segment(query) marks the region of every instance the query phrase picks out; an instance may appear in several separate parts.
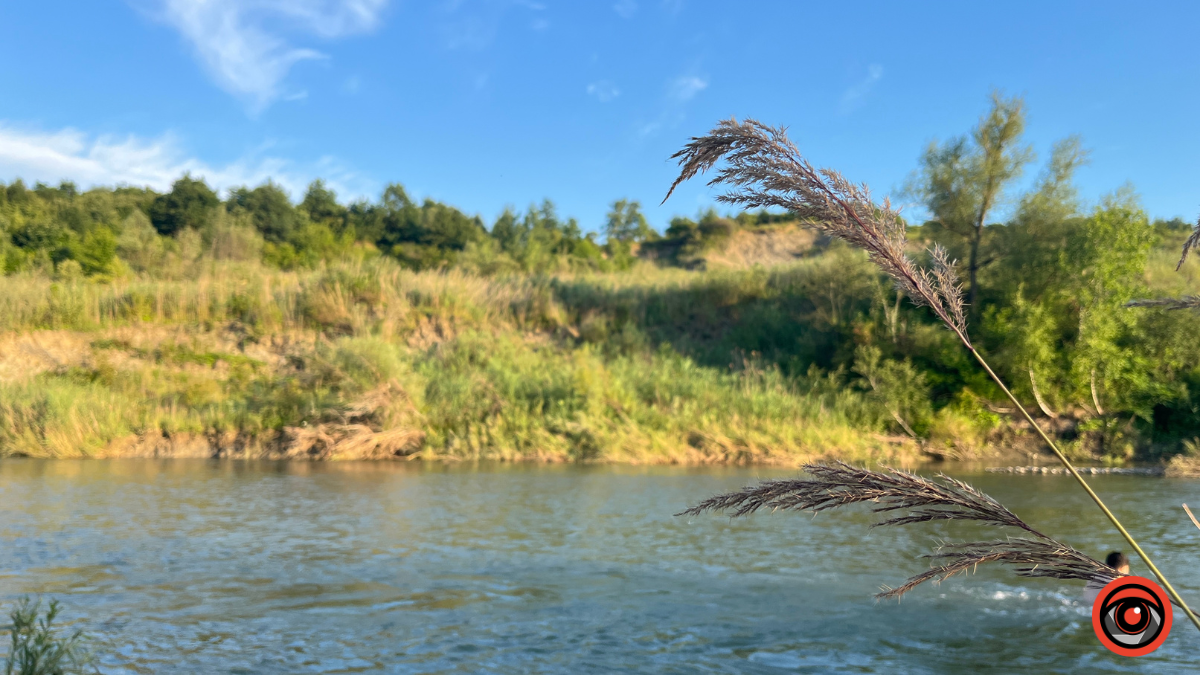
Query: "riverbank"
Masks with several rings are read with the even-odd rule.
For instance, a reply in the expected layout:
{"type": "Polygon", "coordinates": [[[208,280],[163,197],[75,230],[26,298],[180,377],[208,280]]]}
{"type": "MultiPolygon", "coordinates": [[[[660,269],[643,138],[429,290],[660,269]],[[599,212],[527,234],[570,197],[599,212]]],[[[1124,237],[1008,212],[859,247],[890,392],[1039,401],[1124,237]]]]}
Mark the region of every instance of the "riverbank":
{"type": "MultiPolygon", "coordinates": [[[[0,456],[65,457],[224,457],[320,459],[477,459],[701,464],[734,463],[793,465],[825,456],[861,461],[900,461],[921,455],[917,443],[887,434],[879,411],[863,394],[828,376],[789,377],[756,355],[726,351],[726,362],[718,366],[692,348],[654,339],[629,316],[633,311],[660,324],[676,322],[694,332],[735,329],[739,303],[779,281],[759,272],[692,272],[651,269],[619,276],[489,279],[458,272],[413,273],[383,261],[340,264],[318,271],[287,273],[252,265],[216,264],[190,281],[52,283],[47,279],[11,278],[0,311],[0,456]],[[688,318],[698,312],[710,314],[698,322],[688,318]]],[[[810,263],[772,274],[813,274],[810,263]]]]}
{"type": "MultiPolygon", "coordinates": [[[[254,262],[202,261],[175,280],[129,277],[108,281],[11,275],[0,298],[0,457],[224,457],[281,459],[485,460],[657,464],[752,464],[792,466],[820,459],[907,464],[926,459],[986,460],[1011,455],[1005,463],[1024,464],[1044,449],[1013,412],[988,403],[991,390],[942,328],[921,322],[919,311],[902,304],[860,254],[835,247],[774,267],[685,270],[643,262],[618,273],[480,275],[459,269],[413,272],[386,258],[349,259],[307,270],[283,271],[254,262]],[[887,359],[875,345],[917,356],[887,359]]],[[[1074,459],[1086,463],[1160,462],[1179,450],[1178,430],[1157,441],[1120,410],[1098,417],[1081,406],[1063,406],[1042,421],[1074,459]]]]}

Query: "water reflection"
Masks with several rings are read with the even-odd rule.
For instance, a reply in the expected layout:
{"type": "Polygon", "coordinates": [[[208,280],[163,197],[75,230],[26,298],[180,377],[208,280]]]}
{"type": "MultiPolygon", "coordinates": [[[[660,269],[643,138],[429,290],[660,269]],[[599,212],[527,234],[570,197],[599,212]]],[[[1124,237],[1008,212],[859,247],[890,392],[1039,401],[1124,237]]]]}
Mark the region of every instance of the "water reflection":
{"type": "MultiPolygon", "coordinates": [[[[24,461],[0,462],[0,595],[7,600],[25,592],[54,594],[102,640],[104,672],[762,672],[932,672],[1088,670],[1094,672],[1185,672],[1200,643],[1183,621],[1158,654],[1137,660],[1114,658],[1098,646],[1074,585],[988,572],[917,590],[901,603],[876,604],[869,596],[883,583],[895,584],[924,566],[915,558],[939,538],[990,537],[996,532],[946,522],[903,530],[868,530],[871,516],[862,510],[820,515],[764,514],[736,522],[720,516],[683,519],[671,515],[706,495],[781,472],[759,469],[537,466],[525,465],[314,464],[186,460],[24,461]]],[[[1155,478],[1098,476],[1091,481],[1146,542],[1183,593],[1200,598],[1200,577],[1193,566],[1200,538],[1177,505],[1200,500],[1200,483],[1155,478]]],[[[967,477],[1044,531],[1100,556],[1119,543],[1068,477],[971,474],[967,477]]]]}

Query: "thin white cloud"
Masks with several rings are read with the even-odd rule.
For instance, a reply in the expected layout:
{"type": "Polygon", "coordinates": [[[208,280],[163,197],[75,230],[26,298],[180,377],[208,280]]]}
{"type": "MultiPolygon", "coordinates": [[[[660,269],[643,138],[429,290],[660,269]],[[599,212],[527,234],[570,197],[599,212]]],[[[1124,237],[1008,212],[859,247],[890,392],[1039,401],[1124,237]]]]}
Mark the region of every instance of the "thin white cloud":
{"type": "Polygon", "coordinates": [[[867,75],[863,80],[847,89],[843,94],[838,109],[841,114],[846,114],[857,108],[883,76],[883,67],[878,64],[870,64],[867,75]]]}
{"type": "Polygon", "coordinates": [[[92,136],[71,128],[50,132],[22,129],[0,123],[0,180],[10,181],[20,177],[30,183],[38,181],[54,184],[69,179],[84,188],[99,185],[121,185],[146,186],[159,190],[168,190],[173,182],[185,173],[204,178],[214,188],[222,190],[243,185],[258,185],[270,178],[285,188],[295,198],[300,197],[311,180],[323,177],[343,198],[350,199],[371,195],[375,186],[330,156],[312,162],[302,163],[256,151],[225,165],[213,165],[186,155],[176,138],[169,134],[153,139],[135,137],[92,136]]]}
{"type": "Polygon", "coordinates": [[[670,15],[678,14],[683,8],[684,0],[662,0],[662,6],[670,15]]]}
{"type": "Polygon", "coordinates": [[[621,92],[614,84],[606,80],[601,80],[588,85],[586,90],[588,94],[594,97],[601,102],[607,102],[612,100],[619,96],[621,92]]]}
{"type": "Polygon", "coordinates": [[[208,74],[221,88],[245,101],[252,114],[260,112],[277,99],[288,95],[284,81],[292,66],[301,61],[328,58],[323,53],[311,48],[293,46],[288,39],[314,37],[328,40],[366,32],[377,26],[388,0],[142,0],[156,3],[154,15],[180,32],[193,48],[198,59],[208,74]]]}
{"type": "Polygon", "coordinates": [[[683,76],[674,80],[669,84],[668,93],[670,98],[678,102],[685,102],[693,98],[702,91],[708,87],[708,80],[695,76],[683,76]]]}
{"type": "Polygon", "coordinates": [[[614,10],[621,18],[628,19],[632,18],[636,14],[638,7],[638,3],[634,0],[619,0],[613,7],[614,10]]]}
{"type": "Polygon", "coordinates": [[[636,136],[643,139],[658,134],[661,130],[677,127],[685,118],[684,111],[688,102],[708,87],[709,83],[707,79],[694,75],[683,75],[667,82],[666,95],[659,106],[659,113],[653,120],[640,122],[635,125],[636,136]]]}
{"type": "MultiPolygon", "coordinates": [[[[438,27],[443,37],[443,43],[448,50],[482,51],[492,46],[500,34],[501,23],[514,8],[536,13],[546,11],[546,5],[530,0],[447,0],[438,8],[441,16],[438,27]]],[[[548,18],[535,16],[529,25],[531,30],[540,32],[550,29],[551,23],[548,18]]]]}

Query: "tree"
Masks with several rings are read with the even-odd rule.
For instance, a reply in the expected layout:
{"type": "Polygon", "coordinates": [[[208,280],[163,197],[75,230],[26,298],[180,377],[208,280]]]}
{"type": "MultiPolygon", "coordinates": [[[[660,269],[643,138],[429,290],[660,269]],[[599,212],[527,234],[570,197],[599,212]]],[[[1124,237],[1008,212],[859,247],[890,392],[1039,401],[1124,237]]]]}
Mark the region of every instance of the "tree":
{"type": "Polygon", "coordinates": [[[626,243],[639,242],[653,239],[657,237],[657,233],[650,227],[646,219],[640,210],[640,203],[635,200],[620,199],[614,202],[607,216],[605,227],[605,232],[608,240],[626,243]]]}
{"type": "Polygon", "coordinates": [[[1018,97],[1006,99],[996,91],[992,96],[992,107],[968,137],[953,139],[942,145],[932,144],[923,156],[914,192],[924,201],[939,229],[951,238],[949,246],[955,253],[967,255],[968,285],[967,299],[972,313],[978,314],[977,300],[979,291],[978,272],[983,264],[980,251],[988,216],[1000,200],[1004,190],[1032,158],[1031,148],[1019,145],[1024,127],[1024,100],[1018,97]]]}
{"type": "Polygon", "coordinates": [[[72,246],[71,257],[80,263],[83,273],[89,276],[104,276],[112,274],[116,268],[116,258],[118,243],[114,234],[106,227],[101,226],[93,229],[86,234],[80,242],[72,246]]]}
{"type": "Polygon", "coordinates": [[[1087,162],[1088,154],[1077,137],[1070,137],[1055,144],[1049,162],[1032,190],[1021,197],[1014,218],[1002,228],[993,228],[988,255],[998,263],[981,283],[992,301],[1004,300],[1003,304],[1010,305],[1015,302],[1014,296],[1022,286],[1025,298],[1036,301],[1049,289],[1060,283],[1064,270],[1058,263],[1059,256],[1082,218],[1077,191],[1072,182],[1076,170],[1087,162]]]}
{"type": "Polygon", "coordinates": [[[323,180],[317,179],[308,186],[304,199],[299,206],[305,212],[313,223],[325,224],[335,230],[340,230],[344,225],[346,217],[347,209],[336,201],[336,193],[327,188],[323,180]]]}
{"type": "Polygon", "coordinates": [[[469,243],[480,238],[485,231],[479,218],[471,218],[453,207],[428,199],[419,207],[411,200],[402,186],[392,183],[384,191],[379,209],[379,234],[376,243],[379,248],[407,265],[416,269],[435,267],[449,261],[469,243]]]}
{"type": "Polygon", "coordinates": [[[231,191],[227,206],[228,211],[242,210],[251,216],[253,224],[266,241],[279,244],[288,242],[300,225],[300,218],[297,210],[293,207],[287,194],[280,186],[271,180],[252,190],[242,187],[231,191]]]}
{"type": "Polygon", "coordinates": [[[171,236],[186,228],[200,230],[210,222],[213,210],[221,204],[216,194],[202,179],[196,180],[186,174],[173,184],[171,192],[157,197],[151,205],[149,214],[152,224],[160,234],[171,236]]]}

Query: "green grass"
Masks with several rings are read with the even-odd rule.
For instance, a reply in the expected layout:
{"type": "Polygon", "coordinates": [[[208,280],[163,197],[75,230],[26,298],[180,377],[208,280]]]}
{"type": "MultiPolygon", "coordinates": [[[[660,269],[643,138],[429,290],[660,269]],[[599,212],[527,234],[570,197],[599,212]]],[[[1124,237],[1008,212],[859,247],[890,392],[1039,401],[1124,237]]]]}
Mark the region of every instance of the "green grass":
{"type": "Polygon", "coordinates": [[[738,321],[765,322],[811,263],[802,263],[794,270],[704,273],[641,267],[622,275],[484,278],[456,271],[415,273],[380,260],[336,265],[317,271],[289,274],[242,263],[214,266],[193,281],[58,282],[18,276],[0,303],[0,321],[9,335],[84,334],[88,347],[59,365],[0,384],[0,455],[85,456],[146,452],[146,442],[203,438],[235,455],[283,453],[297,429],[339,428],[364,422],[376,432],[403,426],[423,436],[419,448],[404,454],[424,458],[653,462],[801,462],[815,457],[894,458],[914,450],[882,438],[885,423],[864,395],[824,376],[787,374],[774,359],[736,351],[738,321]]]}
{"type": "MultiPolygon", "coordinates": [[[[997,438],[1022,439],[1001,414],[980,411],[979,399],[996,397],[972,363],[920,309],[895,304],[895,293],[858,254],[837,246],[780,267],[693,271],[641,263],[622,273],[480,276],[460,270],[413,272],[381,258],[336,263],[314,270],[285,272],[246,262],[208,262],[190,279],[56,282],[43,277],[13,275],[0,299],[0,392],[0,455],[77,456],[212,452],[230,456],[297,456],[298,448],[327,448],[313,456],[648,462],[801,462],[820,457],[892,460],[918,456],[975,457],[992,450],[997,438]],[[886,390],[872,390],[861,375],[861,346],[878,346],[889,369],[921,376],[915,388],[893,381],[886,390]],[[905,433],[889,413],[898,406],[925,444],[896,441],[905,433]],[[75,347],[32,359],[55,340],[75,347]]],[[[1196,435],[1187,417],[1156,430],[1151,420],[1118,411],[1103,434],[1080,422],[1066,442],[1085,459],[1103,448],[1109,462],[1170,456],[1181,439],[1196,435]]],[[[1151,379],[1187,392],[1200,373],[1191,364],[1200,316],[1142,311],[1133,336],[1157,370],[1151,379]]],[[[1171,251],[1155,250],[1144,274],[1150,294],[1186,293],[1193,279],[1174,273],[1171,251]]],[[[1063,394],[1046,381],[1043,392],[1062,413],[1073,414],[1063,394]]],[[[1023,368],[1004,374],[1027,399],[1027,374],[1023,368]]]]}

